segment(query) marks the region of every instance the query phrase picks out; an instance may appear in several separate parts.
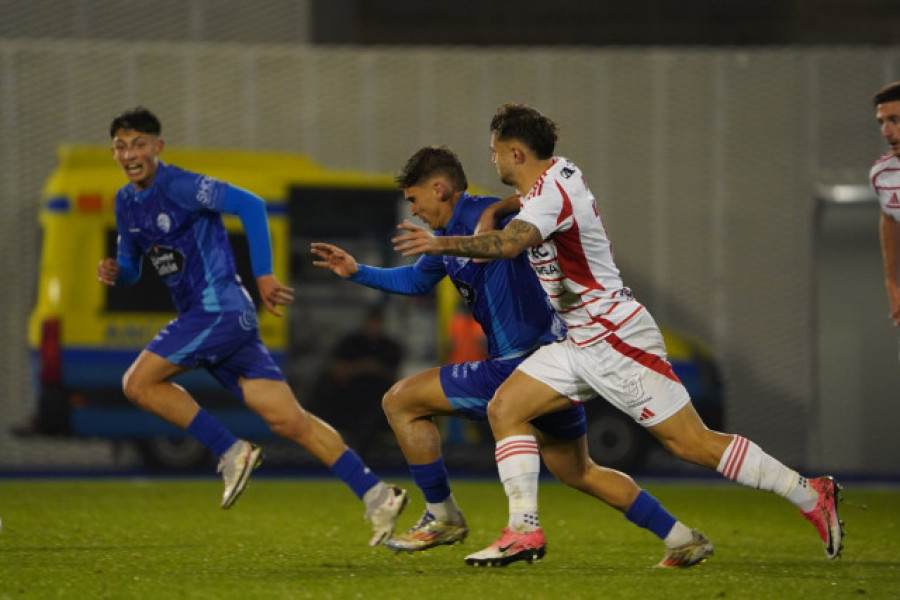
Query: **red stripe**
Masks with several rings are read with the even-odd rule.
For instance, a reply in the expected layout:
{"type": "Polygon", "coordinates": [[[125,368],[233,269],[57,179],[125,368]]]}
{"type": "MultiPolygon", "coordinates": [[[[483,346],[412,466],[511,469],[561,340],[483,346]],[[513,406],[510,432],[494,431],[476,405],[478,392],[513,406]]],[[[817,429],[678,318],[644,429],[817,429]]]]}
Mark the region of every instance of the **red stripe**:
{"type": "MultiPolygon", "coordinates": [[[[587,259],[587,254],[581,242],[580,230],[577,222],[573,217],[572,225],[567,231],[554,234],[552,238],[557,248],[557,259],[564,276],[587,289],[594,289],[605,290],[601,283],[595,279],[587,259]]],[[[562,186],[557,181],[557,188],[562,200],[562,208],[558,218],[558,222],[572,215],[572,203],[562,186]]]]}
{"type": "Polygon", "coordinates": [[[749,445],[748,440],[740,436],[735,436],[735,440],[731,448],[725,467],[723,474],[727,478],[733,481],[736,481],[746,455],[749,445]]]}
{"type": "Polygon", "coordinates": [[[632,346],[626,343],[611,332],[604,340],[613,348],[624,355],[652,370],[676,382],[680,382],[669,363],[658,356],[632,346]]]}
{"type": "Polygon", "coordinates": [[[539,454],[538,447],[536,441],[513,441],[498,446],[495,452],[495,461],[499,462],[511,456],[526,454],[539,454]]]}

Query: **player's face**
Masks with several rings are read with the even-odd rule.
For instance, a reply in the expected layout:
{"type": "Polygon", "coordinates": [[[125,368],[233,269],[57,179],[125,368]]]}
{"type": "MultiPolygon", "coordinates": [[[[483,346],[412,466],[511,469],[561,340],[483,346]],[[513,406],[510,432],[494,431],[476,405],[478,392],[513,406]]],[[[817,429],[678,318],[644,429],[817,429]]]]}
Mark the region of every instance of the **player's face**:
{"type": "Polygon", "coordinates": [[[881,133],[890,147],[891,151],[894,156],[900,156],[900,101],[893,101],[879,104],[876,109],[876,117],[880,125],[881,133]]]}
{"type": "Polygon", "coordinates": [[[511,142],[498,140],[495,134],[491,134],[491,160],[497,170],[500,181],[506,185],[515,186],[515,181],[512,170],[515,163],[515,158],[511,142]]]}
{"type": "Polygon", "coordinates": [[[448,201],[452,195],[447,186],[441,183],[439,179],[431,178],[420,184],[402,190],[405,198],[409,203],[411,216],[417,217],[433,230],[441,229],[447,225],[452,214],[452,206],[448,201]]]}
{"type": "Polygon", "coordinates": [[[119,129],[114,135],[112,147],[112,152],[114,157],[131,183],[139,190],[147,189],[151,185],[158,168],[158,159],[163,147],[163,141],[157,136],[132,130],[119,129]]]}

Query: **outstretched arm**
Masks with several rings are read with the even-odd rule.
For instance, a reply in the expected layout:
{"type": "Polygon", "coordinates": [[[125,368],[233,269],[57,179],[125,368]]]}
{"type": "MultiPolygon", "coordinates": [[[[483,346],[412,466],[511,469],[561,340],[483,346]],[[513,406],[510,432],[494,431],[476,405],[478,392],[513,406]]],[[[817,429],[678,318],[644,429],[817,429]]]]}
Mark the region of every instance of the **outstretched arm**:
{"type": "Polygon", "coordinates": [[[392,238],[395,251],[401,252],[404,257],[419,254],[433,255],[440,254],[478,258],[513,258],[529,247],[542,241],[541,233],[534,225],[514,218],[503,230],[486,232],[468,236],[436,236],[407,220],[400,224],[397,228],[408,232],[392,238]]]}
{"type": "Polygon", "coordinates": [[[321,260],[314,260],[313,265],[329,269],[338,276],[375,289],[407,295],[420,295],[431,291],[447,273],[441,259],[421,258],[414,264],[388,268],[379,268],[357,263],[354,257],[339,247],[327,243],[313,242],[310,250],[321,260]]]}
{"type": "Polygon", "coordinates": [[[311,251],[320,260],[314,260],[313,265],[329,269],[335,274],[343,278],[348,278],[355,274],[359,271],[359,265],[353,256],[341,248],[331,244],[316,242],[312,242],[310,247],[311,251]]]}

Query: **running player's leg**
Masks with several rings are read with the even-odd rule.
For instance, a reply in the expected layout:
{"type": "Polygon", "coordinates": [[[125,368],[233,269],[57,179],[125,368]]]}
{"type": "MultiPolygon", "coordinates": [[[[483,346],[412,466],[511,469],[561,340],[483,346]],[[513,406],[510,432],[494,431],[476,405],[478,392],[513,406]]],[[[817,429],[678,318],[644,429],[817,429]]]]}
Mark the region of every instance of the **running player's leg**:
{"type": "MultiPolygon", "coordinates": [[[[526,374],[519,368],[499,388],[488,405],[488,416],[496,442],[495,453],[499,475],[509,501],[509,521],[499,539],[486,548],[466,557],[466,563],[475,566],[501,566],[515,561],[540,559],[545,553],[545,540],[538,518],[538,484],[540,469],[538,442],[531,428],[530,421],[544,414],[572,407],[568,399],[548,386],[526,374]]],[[[548,347],[543,347],[527,359],[525,363],[548,347]]]]}
{"type": "MultiPolygon", "coordinates": [[[[693,531],[675,518],[648,492],[642,489],[625,473],[597,465],[589,456],[586,436],[582,435],[576,439],[564,439],[536,430],[544,462],[558,480],[602,501],[623,513],[629,521],[650,531],[663,541],[666,547],[666,554],[658,566],[675,567],[688,567],[702,562],[713,553],[713,546],[703,535],[693,531]]],[[[558,416],[563,413],[554,413],[541,418],[558,416]]]]}
{"type": "Polygon", "coordinates": [[[179,366],[148,350],[143,350],[127,370],[123,377],[123,391],[126,397],[139,408],[152,413],[177,426],[186,429],[200,409],[193,397],[180,385],[167,380],[189,369],[179,366]]]}
{"type": "Polygon", "coordinates": [[[454,407],[447,398],[442,385],[441,368],[432,368],[403,379],[394,384],[384,397],[382,405],[389,423],[395,434],[416,485],[422,490],[427,508],[421,518],[411,529],[388,540],[385,545],[395,550],[423,550],[439,545],[453,544],[464,539],[468,531],[462,514],[453,496],[441,450],[440,433],[432,418],[438,415],[458,415],[454,407]]]}
{"type": "Polygon", "coordinates": [[[427,509],[438,519],[455,521],[460,519],[461,515],[452,495],[442,455],[440,433],[433,420],[433,416],[457,414],[445,395],[441,383],[440,368],[432,368],[400,380],[385,394],[382,405],[389,423],[394,432],[414,480],[425,496],[427,509]]]}
{"type": "Polygon", "coordinates": [[[772,492],[786,499],[796,506],[807,520],[813,523],[824,545],[826,556],[832,560],[841,553],[843,532],[837,509],[840,487],[830,476],[809,479],[763,451],[758,445],[743,436],[712,431],[705,426],[693,406],[688,404],[672,416],[648,429],[669,451],[680,458],[715,470],[729,479],[745,486],[772,492]]]}
{"type": "Polygon", "coordinates": [[[123,391],[127,398],[136,405],[183,429],[221,460],[226,453],[236,447],[238,439],[225,428],[216,418],[200,407],[187,390],[168,379],[198,366],[205,348],[195,342],[199,339],[205,340],[216,339],[217,315],[195,315],[182,315],[170,322],[148,345],[126,372],[123,378],[123,391]]]}
{"type": "Polygon", "coordinates": [[[354,492],[366,504],[366,516],[373,524],[373,536],[368,544],[377,545],[392,534],[396,520],[407,501],[406,491],[383,482],[366,466],[358,455],[346,445],[338,432],[325,422],[302,408],[284,380],[257,379],[239,379],[246,405],[263,418],[275,433],[302,446],[326,466],[354,492]]]}
{"type": "Polygon", "coordinates": [[[773,492],[791,501],[816,528],[825,547],[826,555],[832,559],[840,553],[842,532],[837,512],[839,486],[830,478],[807,479],[764,452],[760,447],[744,437],[712,431],[705,426],[691,403],[688,393],[667,362],[663,338],[648,312],[639,317],[616,335],[609,335],[599,349],[603,354],[602,359],[616,371],[627,385],[592,379],[592,373],[587,368],[581,371],[584,377],[601,394],[645,427],[674,455],[691,462],[714,469],[730,479],[746,486],[773,492]]]}

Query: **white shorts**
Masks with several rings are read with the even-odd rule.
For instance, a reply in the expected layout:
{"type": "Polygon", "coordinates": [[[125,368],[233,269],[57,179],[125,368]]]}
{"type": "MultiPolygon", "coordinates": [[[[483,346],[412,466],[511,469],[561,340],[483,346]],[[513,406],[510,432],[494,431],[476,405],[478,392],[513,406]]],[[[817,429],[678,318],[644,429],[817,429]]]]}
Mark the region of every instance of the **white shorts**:
{"type": "Polygon", "coordinates": [[[687,391],[675,374],[666,358],[665,344],[661,332],[646,308],[636,315],[618,331],[589,346],[579,347],[568,339],[542,347],[520,364],[518,369],[549,386],[564,396],[579,402],[584,402],[599,396],[631,417],[642,426],[651,426],[664,421],[691,401],[687,391]]]}

